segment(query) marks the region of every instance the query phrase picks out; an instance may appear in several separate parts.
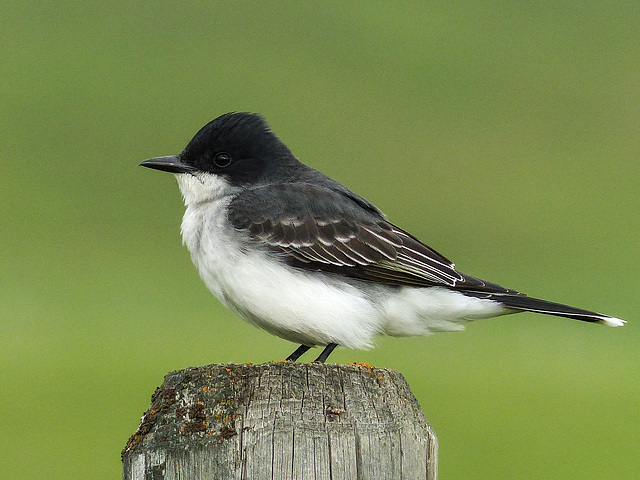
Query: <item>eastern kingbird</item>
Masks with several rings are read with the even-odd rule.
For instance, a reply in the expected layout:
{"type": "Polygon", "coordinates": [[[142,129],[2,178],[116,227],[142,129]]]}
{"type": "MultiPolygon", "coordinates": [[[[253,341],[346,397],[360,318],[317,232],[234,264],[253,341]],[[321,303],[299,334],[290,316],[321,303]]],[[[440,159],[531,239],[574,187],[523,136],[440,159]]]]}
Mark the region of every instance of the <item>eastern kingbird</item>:
{"type": "Polygon", "coordinates": [[[249,113],[228,113],[217,118],[203,127],[180,154],[144,160],[141,166],[174,173],[187,208],[181,226],[182,238],[204,283],[221,302],[249,322],[287,340],[301,344],[286,360],[294,361],[313,346],[325,346],[317,361],[324,362],[337,345],[353,348],[371,348],[375,334],[398,336],[426,335],[438,331],[462,330],[464,322],[523,311],[530,311],[621,327],[626,321],[602,314],[530,297],[516,291],[457,271],[453,263],[409,233],[389,222],[378,208],[362,197],[321,173],[301,163],[272,131],[263,117],[249,113]]]}

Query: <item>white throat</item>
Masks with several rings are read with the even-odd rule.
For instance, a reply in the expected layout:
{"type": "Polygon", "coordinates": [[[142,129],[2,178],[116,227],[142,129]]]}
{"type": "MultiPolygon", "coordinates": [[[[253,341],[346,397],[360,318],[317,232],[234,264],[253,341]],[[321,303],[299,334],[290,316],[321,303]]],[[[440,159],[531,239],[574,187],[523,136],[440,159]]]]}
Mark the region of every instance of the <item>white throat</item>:
{"type": "Polygon", "coordinates": [[[220,199],[226,196],[239,192],[241,189],[237,187],[233,187],[223,178],[217,175],[205,173],[190,174],[186,173],[175,174],[178,185],[183,197],[186,206],[220,199]]]}

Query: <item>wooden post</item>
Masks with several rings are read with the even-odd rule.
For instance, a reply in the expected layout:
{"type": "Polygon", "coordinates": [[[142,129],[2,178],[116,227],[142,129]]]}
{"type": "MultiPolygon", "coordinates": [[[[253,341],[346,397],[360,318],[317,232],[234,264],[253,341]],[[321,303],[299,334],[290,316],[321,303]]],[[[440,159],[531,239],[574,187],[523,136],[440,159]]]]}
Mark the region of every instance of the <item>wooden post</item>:
{"type": "Polygon", "coordinates": [[[437,439],[402,375],[392,370],[359,365],[335,365],[276,362],[258,365],[243,364],[211,365],[170,372],[152,397],[152,402],[135,434],[130,438],[122,453],[124,480],[232,479],[237,480],[281,479],[286,480],[395,479],[437,479],[437,439]]]}

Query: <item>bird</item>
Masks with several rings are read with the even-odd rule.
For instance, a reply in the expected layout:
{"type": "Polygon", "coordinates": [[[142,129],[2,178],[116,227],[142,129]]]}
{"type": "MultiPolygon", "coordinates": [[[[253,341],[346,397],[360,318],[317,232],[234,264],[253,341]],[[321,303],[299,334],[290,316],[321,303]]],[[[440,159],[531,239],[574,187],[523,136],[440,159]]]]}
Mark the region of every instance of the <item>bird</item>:
{"type": "Polygon", "coordinates": [[[376,335],[419,336],[436,332],[462,330],[466,322],[526,311],[615,326],[625,325],[622,319],[528,296],[515,290],[460,272],[451,261],[410,233],[390,222],[380,209],[364,198],[326,175],[302,163],[273,131],[262,115],[245,112],[230,112],[217,117],[200,129],[180,154],[151,158],[142,162],[141,166],[174,174],[186,207],[181,226],[182,239],[203,282],[219,301],[246,321],[272,334],[300,345],[286,360],[294,362],[312,347],[324,347],[315,362],[324,363],[337,346],[355,349],[372,348],[376,335]]]}

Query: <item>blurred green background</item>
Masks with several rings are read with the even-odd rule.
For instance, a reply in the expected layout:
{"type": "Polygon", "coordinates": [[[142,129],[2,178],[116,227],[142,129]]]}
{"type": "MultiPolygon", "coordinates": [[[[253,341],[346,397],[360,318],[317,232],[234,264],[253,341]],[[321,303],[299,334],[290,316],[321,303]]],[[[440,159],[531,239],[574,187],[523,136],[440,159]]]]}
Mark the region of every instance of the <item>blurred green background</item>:
{"type": "Polygon", "coordinates": [[[0,134],[2,211],[0,306],[0,442],[2,478],[31,479],[120,478],[120,452],[166,372],[182,367],[225,362],[263,362],[286,357],[296,346],[251,327],[220,306],[201,283],[179,238],[182,202],[173,177],[137,167],[147,157],[178,153],[202,124],[231,110],[262,112],[299,158],[372,200],[398,224],[457,262],[461,270],[537,296],[612,314],[630,320],[625,328],[613,329],[528,313],[474,323],[463,332],[408,339],[380,338],[375,351],[335,351],[333,362],[361,361],[403,372],[440,438],[440,478],[632,479],[638,476],[640,441],[639,292],[640,114],[640,4],[636,2],[327,2],[181,2],[85,2],[6,2],[0,20],[2,61],[0,134]]]}

